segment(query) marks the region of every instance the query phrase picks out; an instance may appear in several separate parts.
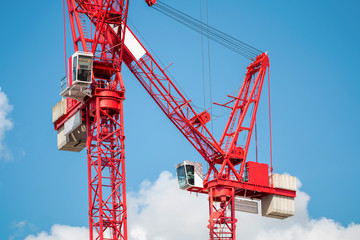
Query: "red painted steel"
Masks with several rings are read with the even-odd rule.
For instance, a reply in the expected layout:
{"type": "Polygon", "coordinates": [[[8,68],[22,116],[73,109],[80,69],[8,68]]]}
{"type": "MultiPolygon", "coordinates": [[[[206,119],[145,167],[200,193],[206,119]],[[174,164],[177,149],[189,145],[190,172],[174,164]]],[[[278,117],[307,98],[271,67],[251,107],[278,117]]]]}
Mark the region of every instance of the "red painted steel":
{"type": "Polygon", "coordinates": [[[123,110],[124,88],[121,76],[122,55],[124,44],[124,32],[127,17],[128,1],[120,0],[67,0],[67,5],[75,51],[93,52],[94,56],[93,82],[90,87],[92,97],[86,97],[82,103],[72,99],[68,109],[67,114],[55,123],[55,129],[59,128],[79,109],[83,110],[86,116],[87,134],[88,185],[89,191],[89,210],[90,240],[97,239],[127,240],[126,186],[125,181],[125,164],[123,110]],[[111,27],[117,27],[117,31],[112,33],[107,30],[111,27]]]}
{"type": "MultiPolygon", "coordinates": [[[[68,12],[75,51],[92,52],[94,56],[93,81],[90,87],[91,95],[82,102],[71,101],[66,115],[55,122],[55,129],[59,129],[79,108],[86,112],[87,134],[90,239],[127,239],[127,229],[124,138],[123,105],[125,89],[121,75],[122,62],[126,65],[164,113],[210,165],[205,177],[203,189],[190,187],[189,191],[204,193],[209,195],[209,220],[210,240],[235,240],[236,219],[235,214],[235,196],[259,199],[268,194],[276,194],[295,198],[295,191],[274,188],[268,184],[268,166],[250,163],[245,170],[247,156],[265,75],[269,67],[269,60],[266,53],[260,54],[248,67],[244,82],[237,96],[224,104],[218,104],[232,109],[220,141],[216,141],[206,126],[210,119],[210,114],[205,111],[197,114],[189,99],[184,96],[126,24],[129,0],[67,0],[68,12]],[[134,42],[137,47],[127,46],[124,37],[125,33],[133,36],[134,42]],[[248,174],[249,179],[244,178],[244,171],[248,174]]],[[[149,6],[155,4],[157,0],[145,0],[149,6]]]]}
{"type": "Polygon", "coordinates": [[[69,86],[71,86],[73,82],[73,76],[72,72],[73,66],[72,67],[73,61],[72,57],[71,56],[68,60],[68,67],[69,65],[68,70],[69,68],[68,77],[68,82],[69,86]]]}
{"type": "Polygon", "coordinates": [[[145,0],[145,2],[149,5],[147,6],[151,6],[155,4],[156,4],[157,1],[155,0],[145,0]]]}
{"type": "Polygon", "coordinates": [[[248,177],[247,181],[252,184],[264,186],[269,186],[269,168],[268,164],[260,163],[256,162],[252,162],[248,161],[246,165],[246,172],[248,173],[248,177]]]}
{"type": "Polygon", "coordinates": [[[87,111],[87,118],[88,138],[87,142],[88,160],[89,200],[90,217],[89,221],[90,227],[90,239],[121,239],[127,239],[126,189],[125,182],[125,164],[123,110],[122,103],[124,99],[123,92],[119,91],[97,88],[94,96],[89,103],[87,111]]]}
{"type": "Polygon", "coordinates": [[[161,108],[165,114],[173,123],[204,158],[208,163],[213,158],[219,154],[223,155],[223,151],[208,129],[203,121],[203,118],[200,118],[190,103],[191,101],[186,99],[160,66],[147,50],[144,56],[138,61],[125,46],[125,54],[129,57],[124,59],[125,63],[157,104],[161,108]],[[197,117],[196,124],[191,120],[197,117]]]}
{"type": "Polygon", "coordinates": [[[222,187],[217,186],[209,188],[209,223],[208,227],[210,231],[210,240],[225,240],[236,239],[236,223],[237,221],[235,217],[235,189],[230,187],[222,187]]]}

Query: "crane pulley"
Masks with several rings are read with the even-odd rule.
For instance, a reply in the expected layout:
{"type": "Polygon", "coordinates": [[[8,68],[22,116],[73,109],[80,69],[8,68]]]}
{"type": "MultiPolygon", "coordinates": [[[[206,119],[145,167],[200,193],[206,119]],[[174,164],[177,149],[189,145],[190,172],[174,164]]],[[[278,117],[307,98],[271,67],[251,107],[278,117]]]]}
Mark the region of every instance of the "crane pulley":
{"type": "MultiPolygon", "coordinates": [[[[203,176],[202,164],[189,161],[177,165],[177,171],[180,187],[185,190],[209,195],[209,226],[211,240],[230,239],[235,240],[235,211],[241,202],[237,197],[260,199],[263,203],[263,215],[272,217],[283,218],[293,215],[293,209],[274,209],[273,205],[281,201],[292,207],[296,191],[293,177],[270,173],[267,164],[247,161],[248,151],[265,76],[270,64],[267,53],[261,53],[254,57],[248,68],[243,84],[237,96],[222,106],[231,107],[231,112],[220,140],[216,140],[206,125],[212,116],[206,111],[198,113],[165,72],[127,25],[127,19],[129,0],[66,0],[75,53],[70,57],[66,84],[60,95],[66,98],[62,100],[53,108],[53,120],[55,129],[58,133],[58,146],[59,150],[80,151],[87,146],[89,206],[90,239],[100,239],[127,240],[127,219],[126,202],[123,103],[125,99],[125,88],[121,73],[124,63],[155,102],[169,119],[194,147],[209,165],[207,173],[203,176]],[[245,144],[239,141],[239,133],[245,133],[245,144]]],[[[145,0],[150,7],[156,4],[157,0],[145,0]]]]}

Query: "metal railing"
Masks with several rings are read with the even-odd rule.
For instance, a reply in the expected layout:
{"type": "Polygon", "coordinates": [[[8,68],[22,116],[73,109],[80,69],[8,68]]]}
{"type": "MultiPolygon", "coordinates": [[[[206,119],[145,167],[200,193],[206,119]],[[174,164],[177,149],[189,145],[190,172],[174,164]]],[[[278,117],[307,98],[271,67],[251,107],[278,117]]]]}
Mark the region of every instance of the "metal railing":
{"type": "Polygon", "coordinates": [[[64,76],[61,80],[61,92],[62,92],[68,87],[67,80],[67,76],[64,76]]]}

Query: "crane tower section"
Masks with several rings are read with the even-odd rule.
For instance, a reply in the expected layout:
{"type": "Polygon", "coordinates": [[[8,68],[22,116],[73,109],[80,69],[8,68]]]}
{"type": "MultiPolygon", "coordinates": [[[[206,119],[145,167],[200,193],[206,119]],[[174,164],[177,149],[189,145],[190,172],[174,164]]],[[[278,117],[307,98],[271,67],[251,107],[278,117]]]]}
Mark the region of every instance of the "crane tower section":
{"type": "Polygon", "coordinates": [[[124,36],[126,27],[128,0],[66,0],[69,19],[75,53],[69,59],[67,65],[67,77],[62,84],[61,96],[65,98],[53,108],[53,122],[58,134],[58,149],[69,151],[81,151],[86,145],[87,149],[90,239],[110,239],[114,240],[127,239],[127,226],[125,172],[123,104],[125,90],[121,76],[122,58],[125,40],[124,36]]]}

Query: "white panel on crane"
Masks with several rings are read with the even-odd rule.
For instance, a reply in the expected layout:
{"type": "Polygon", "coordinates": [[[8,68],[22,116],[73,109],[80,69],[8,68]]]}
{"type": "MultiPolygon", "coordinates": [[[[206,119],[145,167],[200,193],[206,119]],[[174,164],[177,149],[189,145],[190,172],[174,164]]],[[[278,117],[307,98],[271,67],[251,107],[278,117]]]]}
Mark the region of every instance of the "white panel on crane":
{"type": "MultiPolygon", "coordinates": [[[[146,51],[142,46],[141,44],[129,29],[130,28],[126,27],[124,43],[125,43],[125,45],[133,55],[137,61],[138,60],[146,53],[146,51]]],[[[113,25],[115,24],[110,24],[111,28],[117,33],[118,29],[118,26],[113,25]]]]}
{"type": "Polygon", "coordinates": [[[68,135],[76,128],[81,125],[82,121],[82,117],[80,109],[79,111],[75,113],[72,117],[67,120],[64,125],[64,135],[68,135]]]}
{"type": "Polygon", "coordinates": [[[134,35],[126,28],[125,37],[125,44],[126,46],[134,56],[137,59],[135,60],[139,60],[146,52],[146,51],[142,46],[134,35]]]}
{"type": "Polygon", "coordinates": [[[251,213],[258,214],[258,202],[256,201],[246,200],[238,198],[235,198],[235,211],[239,211],[251,213]]]}

